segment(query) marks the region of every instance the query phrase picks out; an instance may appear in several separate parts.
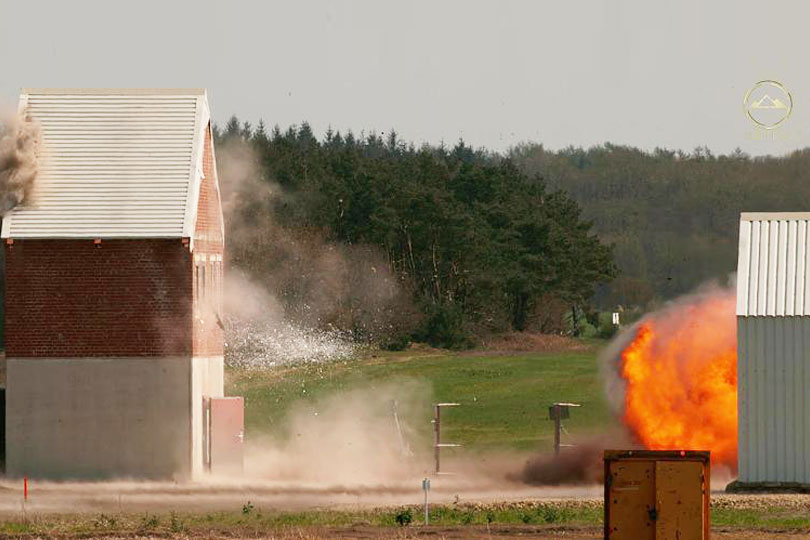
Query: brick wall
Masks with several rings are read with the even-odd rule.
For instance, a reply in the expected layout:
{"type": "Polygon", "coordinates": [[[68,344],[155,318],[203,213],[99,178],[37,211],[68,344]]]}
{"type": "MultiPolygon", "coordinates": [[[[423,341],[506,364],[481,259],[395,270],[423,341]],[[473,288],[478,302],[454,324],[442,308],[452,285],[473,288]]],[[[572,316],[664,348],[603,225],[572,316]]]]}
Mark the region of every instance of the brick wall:
{"type": "Polygon", "coordinates": [[[204,178],[201,184],[193,244],[194,266],[193,284],[194,290],[194,314],[193,351],[196,356],[218,356],[223,354],[224,344],[224,336],[221,317],[223,270],[222,256],[224,248],[222,235],[223,221],[215,169],[211,131],[209,126],[206,131],[203,160],[203,168],[204,178]]]}
{"type": "Polygon", "coordinates": [[[180,239],[129,239],[103,240],[98,246],[91,240],[39,240],[27,239],[5,245],[6,263],[5,333],[7,357],[154,356],[189,355],[192,347],[192,266],[191,255],[180,239]]]}

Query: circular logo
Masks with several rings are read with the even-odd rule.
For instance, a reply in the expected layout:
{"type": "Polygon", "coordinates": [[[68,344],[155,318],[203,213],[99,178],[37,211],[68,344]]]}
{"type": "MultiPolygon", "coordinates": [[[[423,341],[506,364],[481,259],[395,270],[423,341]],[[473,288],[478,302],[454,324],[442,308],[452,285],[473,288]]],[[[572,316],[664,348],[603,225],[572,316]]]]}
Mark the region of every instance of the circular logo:
{"type": "Polygon", "coordinates": [[[768,130],[777,128],[790,116],[793,106],[792,96],[781,83],[773,80],[764,80],[756,83],[746,94],[744,100],[744,111],[747,117],[760,128],[768,130]]]}

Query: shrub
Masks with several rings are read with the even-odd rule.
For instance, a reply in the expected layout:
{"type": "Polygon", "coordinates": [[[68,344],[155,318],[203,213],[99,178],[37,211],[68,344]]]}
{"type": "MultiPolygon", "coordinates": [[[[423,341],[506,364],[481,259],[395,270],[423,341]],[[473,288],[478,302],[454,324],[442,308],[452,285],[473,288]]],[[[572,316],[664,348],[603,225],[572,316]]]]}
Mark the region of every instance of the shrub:
{"type": "Polygon", "coordinates": [[[551,506],[543,506],[540,511],[542,519],[547,523],[554,523],[561,521],[561,517],[559,510],[551,506]]]}
{"type": "Polygon", "coordinates": [[[395,519],[396,523],[400,526],[406,526],[411,523],[413,518],[411,510],[408,508],[406,508],[401,510],[395,515],[395,519]]]}
{"type": "Polygon", "coordinates": [[[170,528],[171,532],[176,533],[184,532],[185,528],[184,524],[177,514],[173,510],[170,514],[170,528]]]}
{"type": "Polygon", "coordinates": [[[407,349],[411,343],[411,336],[405,333],[401,333],[390,337],[379,345],[381,349],[389,351],[401,351],[407,349]]]}
{"type": "Polygon", "coordinates": [[[434,347],[441,347],[453,349],[470,348],[473,344],[472,340],[468,333],[464,323],[463,312],[459,304],[448,302],[443,304],[426,307],[426,314],[417,337],[434,347]]]}
{"type": "Polygon", "coordinates": [[[606,339],[610,339],[617,333],[618,327],[612,323],[612,312],[605,312],[600,314],[598,323],[599,323],[597,335],[601,338],[606,339]]]}
{"type": "Polygon", "coordinates": [[[102,513],[95,519],[93,523],[96,528],[108,529],[113,528],[117,525],[117,520],[115,517],[106,515],[107,514],[102,513]]]}
{"type": "Polygon", "coordinates": [[[151,515],[147,513],[141,518],[139,526],[139,530],[144,531],[149,531],[156,528],[159,524],[159,517],[156,515],[151,515]]]}

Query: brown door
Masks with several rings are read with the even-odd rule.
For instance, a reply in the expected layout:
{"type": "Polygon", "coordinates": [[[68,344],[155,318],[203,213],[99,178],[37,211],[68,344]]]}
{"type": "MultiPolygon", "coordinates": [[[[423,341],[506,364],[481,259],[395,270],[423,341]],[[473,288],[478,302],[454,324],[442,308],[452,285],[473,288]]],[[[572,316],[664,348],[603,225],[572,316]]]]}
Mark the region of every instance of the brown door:
{"type": "Polygon", "coordinates": [[[705,481],[703,463],[695,461],[616,460],[611,462],[609,467],[607,513],[609,520],[606,529],[606,535],[609,540],[703,540],[705,520],[704,493],[707,488],[705,481]]]}
{"type": "Polygon", "coordinates": [[[209,399],[209,441],[210,471],[215,474],[241,474],[243,470],[244,422],[244,403],[242,397],[222,397],[209,399]]]}
{"type": "Polygon", "coordinates": [[[611,461],[609,471],[610,477],[605,479],[609,484],[608,513],[610,517],[609,529],[607,533],[609,540],[655,540],[655,461],[626,461],[611,461]]]}
{"type": "Polygon", "coordinates": [[[656,505],[657,509],[656,532],[656,540],[703,540],[704,511],[703,500],[704,483],[702,463],[693,461],[658,461],[656,465],[656,505]]]}

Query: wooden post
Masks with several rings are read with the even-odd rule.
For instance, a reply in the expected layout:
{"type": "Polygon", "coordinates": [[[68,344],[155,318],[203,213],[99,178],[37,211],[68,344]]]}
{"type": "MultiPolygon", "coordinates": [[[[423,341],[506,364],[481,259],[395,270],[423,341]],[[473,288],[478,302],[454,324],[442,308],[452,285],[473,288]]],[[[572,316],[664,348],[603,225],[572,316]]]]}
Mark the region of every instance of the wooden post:
{"type": "Polygon", "coordinates": [[[561,438],[561,408],[559,404],[553,406],[555,427],[554,436],[554,451],[556,457],[560,454],[561,438]]]}
{"type": "Polygon", "coordinates": [[[459,444],[449,443],[441,443],[441,429],[440,425],[441,421],[440,412],[442,407],[454,407],[459,405],[459,403],[436,403],[434,406],[434,418],[432,422],[434,425],[434,448],[435,470],[435,474],[437,475],[441,474],[440,469],[440,454],[441,448],[452,447],[459,447],[459,444]]]}
{"type": "Polygon", "coordinates": [[[440,405],[436,404],[434,407],[434,448],[435,470],[436,475],[440,472],[440,446],[441,442],[440,431],[440,405]]]}

